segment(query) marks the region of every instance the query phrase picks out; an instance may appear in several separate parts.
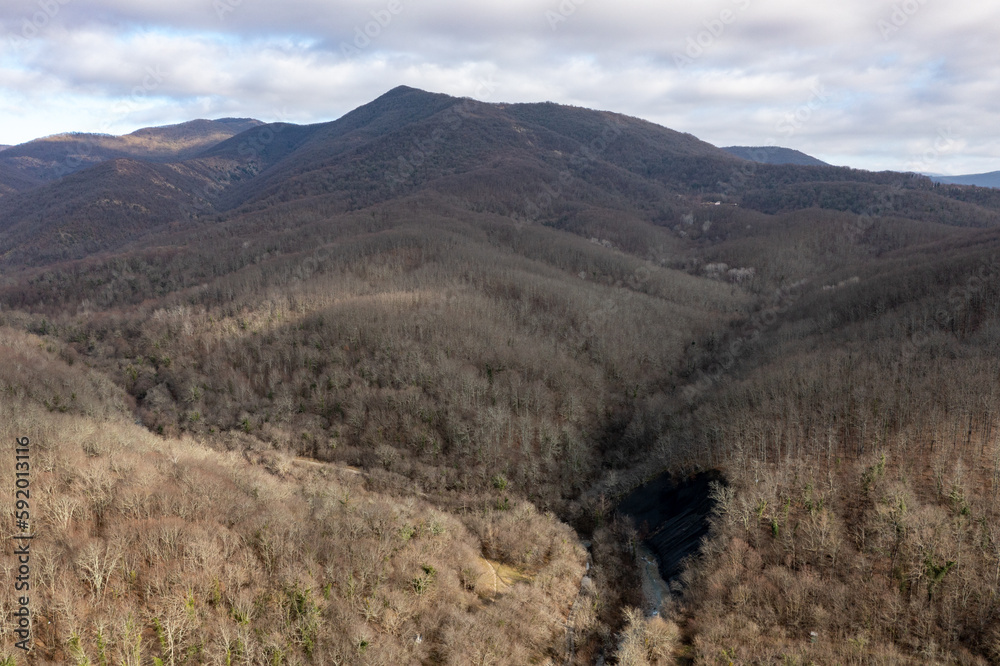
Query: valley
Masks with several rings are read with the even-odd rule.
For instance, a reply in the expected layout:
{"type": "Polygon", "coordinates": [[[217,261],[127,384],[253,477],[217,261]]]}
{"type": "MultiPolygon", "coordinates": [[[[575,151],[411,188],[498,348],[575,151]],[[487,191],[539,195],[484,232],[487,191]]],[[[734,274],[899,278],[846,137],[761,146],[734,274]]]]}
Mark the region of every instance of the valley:
{"type": "MultiPolygon", "coordinates": [[[[1000,658],[1000,442],[996,399],[1000,390],[1000,196],[993,189],[939,183],[915,174],[749,161],[685,134],[613,112],[550,104],[489,104],[400,87],[328,124],[300,125],[233,119],[202,121],[97,140],[65,135],[0,151],[0,429],[9,459],[17,436],[37,442],[32,489],[38,498],[34,663],[542,664],[765,663],[993,663],[1000,658]],[[652,617],[642,553],[656,554],[661,578],[674,590],[652,617]]],[[[13,495],[4,495],[5,519],[14,534],[13,495]]],[[[0,659],[15,655],[6,630],[0,659]]]]}

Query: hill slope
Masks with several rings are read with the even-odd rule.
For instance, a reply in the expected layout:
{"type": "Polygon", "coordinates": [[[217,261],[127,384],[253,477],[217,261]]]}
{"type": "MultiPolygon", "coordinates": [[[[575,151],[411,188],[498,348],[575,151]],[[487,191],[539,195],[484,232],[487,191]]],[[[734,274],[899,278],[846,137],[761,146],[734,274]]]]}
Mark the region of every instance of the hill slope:
{"type": "MultiPolygon", "coordinates": [[[[545,197],[540,183],[556,180],[562,171],[569,171],[576,186],[590,191],[575,193],[599,203],[622,198],[619,189],[631,188],[646,199],[663,197],[663,184],[649,181],[649,172],[665,158],[681,160],[706,160],[725,168],[736,164],[727,154],[697,139],[624,116],[549,105],[496,105],[458,99],[400,87],[331,123],[311,127],[274,126],[272,142],[250,156],[261,174],[251,182],[245,182],[224,198],[228,207],[295,197],[333,195],[347,208],[362,207],[426,187],[451,194],[464,192],[488,175],[493,183],[490,194],[497,212],[522,211],[532,200],[545,197]]],[[[211,149],[205,156],[227,159],[237,164],[261,131],[253,130],[211,149]]]]}
{"type": "Polygon", "coordinates": [[[721,149],[740,158],[768,164],[791,164],[803,166],[831,166],[818,159],[796,150],[775,146],[758,147],[736,146],[729,146],[721,149]]]}
{"type": "Polygon", "coordinates": [[[981,187],[1000,188],[1000,171],[986,173],[956,176],[931,176],[932,180],[940,183],[960,185],[968,185],[981,187]]]}
{"type": "MultiPolygon", "coordinates": [[[[486,104],[400,87],[330,124],[254,126],[176,161],[116,157],[0,201],[0,383],[8,445],[27,432],[37,447],[40,538],[34,596],[39,657],[56,663],[142,660],[334,663],[639,663],[677,658],[755,663],[990,663],[1000,659],[996,523],[999,518],[1000,268],[1000,196],[993,190],[938,184],[910,174],[747,162],[687,135],[618,114],[547,104],[486,104]],[[663,473],[695,495],[698,512],[657,513],[657,524],[682,524],[694,544],[709,512],[711,529],[698,558],[663,563],[685,591],[656,618],[645,618],[638,541],[666,541],[615,512],[620,498],[663,473]]],[[[164,129],[152,143],[177,140],[164,129]]]]}
{"type": "Polygon", "coordinates": [[[196,120],[169,126],[141,129],[124,136],[80,133],[56,135],[10,147],[0,152],[0,164],[36,180],[50,181],[107,160],[126,158],[158,162],[181,161],[202,152],[207,148],[262,123],[252,119],[227,118],[218,120],[196,120]]]}
{"type": "Polygon", "coordinates": [[[82,258],[87,255],[117,247],[141,233],[161,225],[188,219],[199,204],[196,194],[206,179],[193,170],[180,165],[164,165],[127,159],[113,159],[23,193],[9,195],[0,199],[0,253],[7,264],[35,264],[82,258]]]}
{"type": "MultiPolygon", "coordinates": [[[[679,228],[676,221],[705,202],[726,201],[770,215],[813,207],[859,214],[879,214],[966,226],[986,227],[1000,223],[1000,195],[936,187],[929,179],[890,173],[878,174],[845,168],[763,164],[749,171],[740,159],[691,136],[618,114],[544,104],[486,104],[400,87],[333,122],[303,127],[289,124],[257,125],[169,167],[184,183],[160,195],[179,200],[165,207],[153,225],[171,222],[186,223],[192,215],[200,215],[204,224],[226,210],[235,215],[311,199],[325,210],[346,213],[419,193],[476,211],[515,218],[522,223],[540,222],[589,236],[622,235],[633,224],[669,225],[681,238],[706,232],[679,228]],[[630,220],[610,227],[604,222],[612,210],[630,220]]],[[[171,128],[140,131],[140,140],[176,147],[178,137],[205,139],[205,132],[223,121],[199,121],[171,128]]],[[[115,180],[115,200],[143,202],[167,173],[146,170],[146,176],[115,180]]],[[[88,246],[64,257],[116,247],[122,240],[116,223],[88,231],[88,246]]],[[[45,225],[26,226],[16,242],[26,247],[45,244],[45,225]]],[[[37,200],[23,207],[39,216],[37,200]]],[[[231,132],[245,121],[221,123],[231,132]]],[[[39,201],[49,200],[48,191],[39,193],[39,201]]],[[[26,215],[11,208],[8,216],[26,215]]]]}

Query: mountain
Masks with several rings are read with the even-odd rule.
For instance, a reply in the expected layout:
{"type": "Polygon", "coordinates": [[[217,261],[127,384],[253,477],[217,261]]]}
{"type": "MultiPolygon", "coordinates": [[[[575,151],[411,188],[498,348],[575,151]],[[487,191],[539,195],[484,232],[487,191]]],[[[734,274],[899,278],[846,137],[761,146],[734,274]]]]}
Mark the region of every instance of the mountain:
{"type": "Polygon", "coordinates": [[[939,183],[960,185],[968,185],[981,187],[1000,188],[1000,171],[986,173],[956,176],[931,176],[932,180],[939,183]]]}
{"type": "Polygon", "coordinates": [[[24,173],[19,169],[4,164],[0,164],[0,196],[30,189],[40,184],[39,180],[31,176],[24,173]]]}
{"type": "MultiPolygon", "coordinates": [[[[63,237],[88,241],[62,248],[58,257],[76,257],[117,247],[132,236],[121,229],[139,230],[200,217],[208,220],[222,213],[239,214],[312,199],[330,211],[346,213],[418,195],[449,201],[449,205],[583,232],[610,211],[625,212],[639,222],[665,224],[704,202],[724,201],[769,215],[814,207],[856,214],[874,211],[931,222],[978,227],[1000,224],[1000,196],[939,189],[928,179],[886,172],[881,174],[845,168],[766,164],[747,172],[741,159],[694,137],[619,114],[547,104],[488,104],[400,87],[332,122],[303,126],[281,123],[264,125],[250,120],[196,121],[175,126],[142,130],[125,137],[106,137],[105,150],[92,152],[91,160],[127,159],[167,169],[140,171],[150,178],[113,176],[116,197],[96,197],[116,201],[162,201],[158,214],[147,214],[128,207],[130,223],[117,214],[114,223],[94,226],[91,218],[104,204],[77,202],[66,208],[50,188],[0,207],[0,228],[12,229],[24,219],[44,217],[48,200],[54,202],[63,227],[88,228],[88,233],[63,237]],[[179,177],[185,183],[164,187],[179,177]],[[124,151],[133,157],[113,158],[124,151]]],[[[24,165],[28,151],[49,166],[60,140],[85,140],[66,136],[17,146],[12,156],[0,155],[0,163],[13,177],[0,180],[10,193],[36,186],[24,165]]],[[[43,257],[23,250],[49,243],[45,225],[27,224],[8,236],[4,262],[43,257]]],[[[108,172],[97,170],[72,184],[85,200],[87,190],[107,192],[100,182],[108,172]],[[96,186],[82,186],[91,177],[96,186]]],[[[79,166],[74,174],[86,174],[96,167],[79,166]]],[[[705,231],[683,230],[686,236],[705,231]]],[[[709,235],[718,238],[721,226],[709,235]]]]}
{"type": "Polygon", "coordinates": [[[792,149],[774,146],[760,147],[730,146],[721,149],[738,157],[756,162],[770,164],[790,164],[804,166],[831,166],[824,162],[799,151],[792,149]]]}
{"type": "Polygon", "coordinates": [[[182,161],[232,136],[263,123],[252,119],[225,118],[217,120],[196,120],[169,126],[141,129],[124,136],[79,133],[55,135],[10,147],[0,152],[0,165],[13,169],[35,180],[50,181],[107,160],[122,158],[159,162],[182,161]]]}
{"type": "Polygon", "coordinates": [[[0,162],[0,439],[9,456],[29,436],[39,532],[31,547],[37,661],[131,663],[145,660],[268,663],[650,663],[671,661],[754,663],[992,663],[997,662],[1000,422],[1000,191],[939,183],[915,174],[747,161],[691,136],[620,114],[553,104],[489,104],[399,87],[333,122],[308,125],[200,121],[115,140],[65,176],[43,169],[61,155],[34,141],[35,156],[0,162]]]}
{"type": "Polygon", "coordinates": [[[738,158],[693,137],[626,116],[549,104],[486,104],[400,87],[332,123],[304,127],[277,125],[250,130],[210,149],[201,157],[215,159],[221,184],[212,202],[222,210],[245,210],[295,198],[320,196],[343,211],[379,204],[408,193],[431,191],[498,214],[529,219],[552,219],[571,226],[589,208],[627,208],[645,219],[668,218],[693,201],[722,200],[768,213],[816,207],[855,213],[876,210],[970,226],[988,226],[1000,222],[994,201],[959,193],[935,191],[930,179],[828,166],[804,169],[796,165],[768,164],[747,173],[738,158]]]}
{"type": "Polygon", "coordinates": [[[0,250],[6,262],[38,264],[77,258],[120,246],[135,236],[158,226],[187,219],[196,211],[199,203],[197,193],[209,181],[206,177],[181,164],[166,165],[117,157],[32,189],[0,198],[0,250]]]}
{"type": "MultiPolygon", "coordinates": [[[[260,176],[227,194],[226,203],[230,208],[247,202],[268,202],[287,195],[314,196],[340,192],[344,206],[364,206],[427,187],[449,193],[464,192],[476,181],[491,175],[501,176],[502,191],[493,186],[494,205],[507,213],[525,203],[543,183],[555,185],[562,170],[574,171],[573,186],[590,190],[580,195],[596,203],[621,198],[621,189],[629,189],[648,200],[662,199],[668,190],[659,182],[650,182],[666,156],[677,163],[698,162],[713,170],[736,168],[733,159],[713,146],[686,135],[621,115],[547,105],[496,105],[430,94],[401,86],[334,122],[308,127],[277,125],[268,128],[276,139],[246,159],[261,171],[260,176]],[[611,149],[601,147],[606,138],[614,138],[611,149]],[[614,192],[598,190],[616,187],[614,192]]],[[[204,156],[226,159],[237,165],[261,131],[251,130],[211,149],[204,156]]]]}

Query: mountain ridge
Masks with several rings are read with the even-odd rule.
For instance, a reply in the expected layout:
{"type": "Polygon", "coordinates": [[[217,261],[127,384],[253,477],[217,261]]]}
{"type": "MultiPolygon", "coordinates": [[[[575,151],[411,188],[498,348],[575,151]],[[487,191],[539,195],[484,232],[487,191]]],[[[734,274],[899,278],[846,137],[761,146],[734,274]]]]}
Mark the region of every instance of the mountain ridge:
{"type": "Polygon", "coordinates": [[[802,166],[833,166],[798,150],[776,146],[760,146],[756,147],[744,146],[729,146],[721,149],[743,159],[747,159],[755,162],[769,164],[792,164],[802,166]]]}
{"type": "Polygon", "coordinates": [[[122,229],[146,231],[169,223],[204,224],[220,216],[232,217],[279,204],[311,200],[331,211],[348,212],[381,205],[419,192],[447,198],[471,210],[583,232],[598,217],[617,210],[633,219],[667,225],[687,239],[692,232],[675,222],[704,202],[725,202],[770,215],[812,207],[855,214],[871,212],[978,227],[1000,224],[1000,195],[937,185],[927,178],[892,172],[877,173],[839,167],[763,163],[747,172],[743,159],[685,133],[620,114],[550,103],[487,103],[399,86],[333,121],[308,125],[264,123],[251,119],[198,120],[164,127],[137,130],[136,156],[115,157],[122,147],[93,153],[94,166],[78,165],[68,186],[51,179],[46,190],[31,168],[17,168],[25,152],[0,153],[0,203],[19,191],[25,195],[0,205],[1,253],[7,261],[24,254],[20,249],[44,246],[44,224],[33,227],[24,220],[60,215],[64,226],[88,228],[88,248],[67,249],[78,258],[95,248],[110,249],[123,243],[122,229]],[[112,200],[131,201],[140,208],[120,210],[106,230],[94,225],[93,215],[107,198],[107,173],[118,190],[112,200]],[[108,170],[91,171],[106,159],[126,159],[164,167],[133,169],[129,178],[108,170]],[[162,201],[157,215],[137,214],[145,201],[162,201]],[[178,136],[194,142],[178,150],[178,136]],[[67,207],[58,202],[67,195],[75,202],[67,207]]]}
{"type": "MultiPolygon", "coordinates": [[[[551,104],[489,104],[401,87],[328,124],[256,124],[175,161],[93,155],[94,163],[45,182],[0,160],[0,251],[0,422],[10,457],[26,432],[39,461],[31,480],[46,538],[31,542],[38,557],[37,658],[52,663],[151,659],[305,663],[650,663],[682,658],[695,662],[782,663],[993,663],[1000,654],[997,561],[1000,362],[1000,191],[932,182],[919,174],[748,162],[694,137],[620,114],[551,104]],[[680,601],[655,609],[639,575],[641,540],[652,548],[680,601]],[[630,491],[656,478],[650,498],[661,512],[628,512],[630,491]]],[[[150,132],[153,143],[172,140],[167,130],[150,132]]]]}
{"type": "Polygon", "coordinates": [[[171,125],[143,128],[121,136],[106,134],[84,133],[63,133],[37,139],[0,151],[0,164],[20,172],[36,181],[51,181],[110,159],[126,158],[160,162],[180,161],[188,159],[201,152],[207,147],[244,130],[263,123],[254,119],[225,118],[218,120],[199,119],[171,125]]]}
{"type": "Polygon", "coordinates": [[[933,181],[944,184],[959,185],[994,188],[1000,188],[1000,171],[994,171],[978,174],[971,174],[955,176],[944,176],[938,175],[930,176],[933,181]]]}

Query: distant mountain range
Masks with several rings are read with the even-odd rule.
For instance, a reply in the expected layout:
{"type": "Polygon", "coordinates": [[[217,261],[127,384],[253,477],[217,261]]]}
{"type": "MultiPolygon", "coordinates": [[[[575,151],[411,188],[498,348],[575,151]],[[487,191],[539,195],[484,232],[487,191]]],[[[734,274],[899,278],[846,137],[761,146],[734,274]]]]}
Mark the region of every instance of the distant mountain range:
{"type": "MultiPolygon", "coordinates": [[[[775,146],[752,147],[746,146],[729,146],[721,149],[740,158],[764,164],[783,165],[816,166],[832,166],[798,150],[775,146]]],[[[944,176],[936,174],[924,174],[934,182],[944,184],[973,186],[995,188],[1000,188],[1000,170],[988,173],[951,176],[944,176]]]]}
{"type": "Polygon", "coordinates": [[[330,212],[350,212],[418,195],[440,201],[459,202],[468,209],[573,229],[586,227],[593,215],[611,210],[662,225],[704,202],[727,202],[768,215],[814,207],[857,214],[882,208],[891,194],[893,215],[963,226],[1000,225],[1000,213],[993,200],[956,191],[942,192],[927,177],[893,172],[878,173],[827,165],[797,151],[780,148],[717,148],[692,136],[625,115],[546,103],[490,104],[400,86],[335,121],[304,126],[247,119],[197,120],[172,126],[143,129],[122,137],[90,134],[64,134],[28,142],[0,152],[0,256],[3,262],[49,263],[118,248],[139,236],[175,223],[203,225],[216,218],[319,197],[330,212]],[[765,161],[750,174],[740,166],[746,158],[765,161]]]}
{"type": "Polygon", "coordinates": [[[955,176],[930,176],[933,181],[944,184],[965,185],[969,185],[981,187],[1000,188],[1000,171],[996,171],[987,173],[955,176]]]}
{"type": "Polygon", "coordinates": [[[195,120],[173,125],[141,129],[124,136],[87,133],[67,133],[41,138],[15,146],[6,147],[0,156],[0,167],[5,166],[15,169],[23,175],[41,181],[50,181],[110,159],[128,158],[154,162],[170,162],[188,159],[230,137],[264,123],[251,119],[224,118],[217,120],[195,120]]]}
{"type": "Polygon", "coordinates": [[[742,146],[730,146],[721,149],[743,159],[766,164],[782,164],[806,166],[832,166],[798,150],[775,146],[754,147],[742,146]]]}

